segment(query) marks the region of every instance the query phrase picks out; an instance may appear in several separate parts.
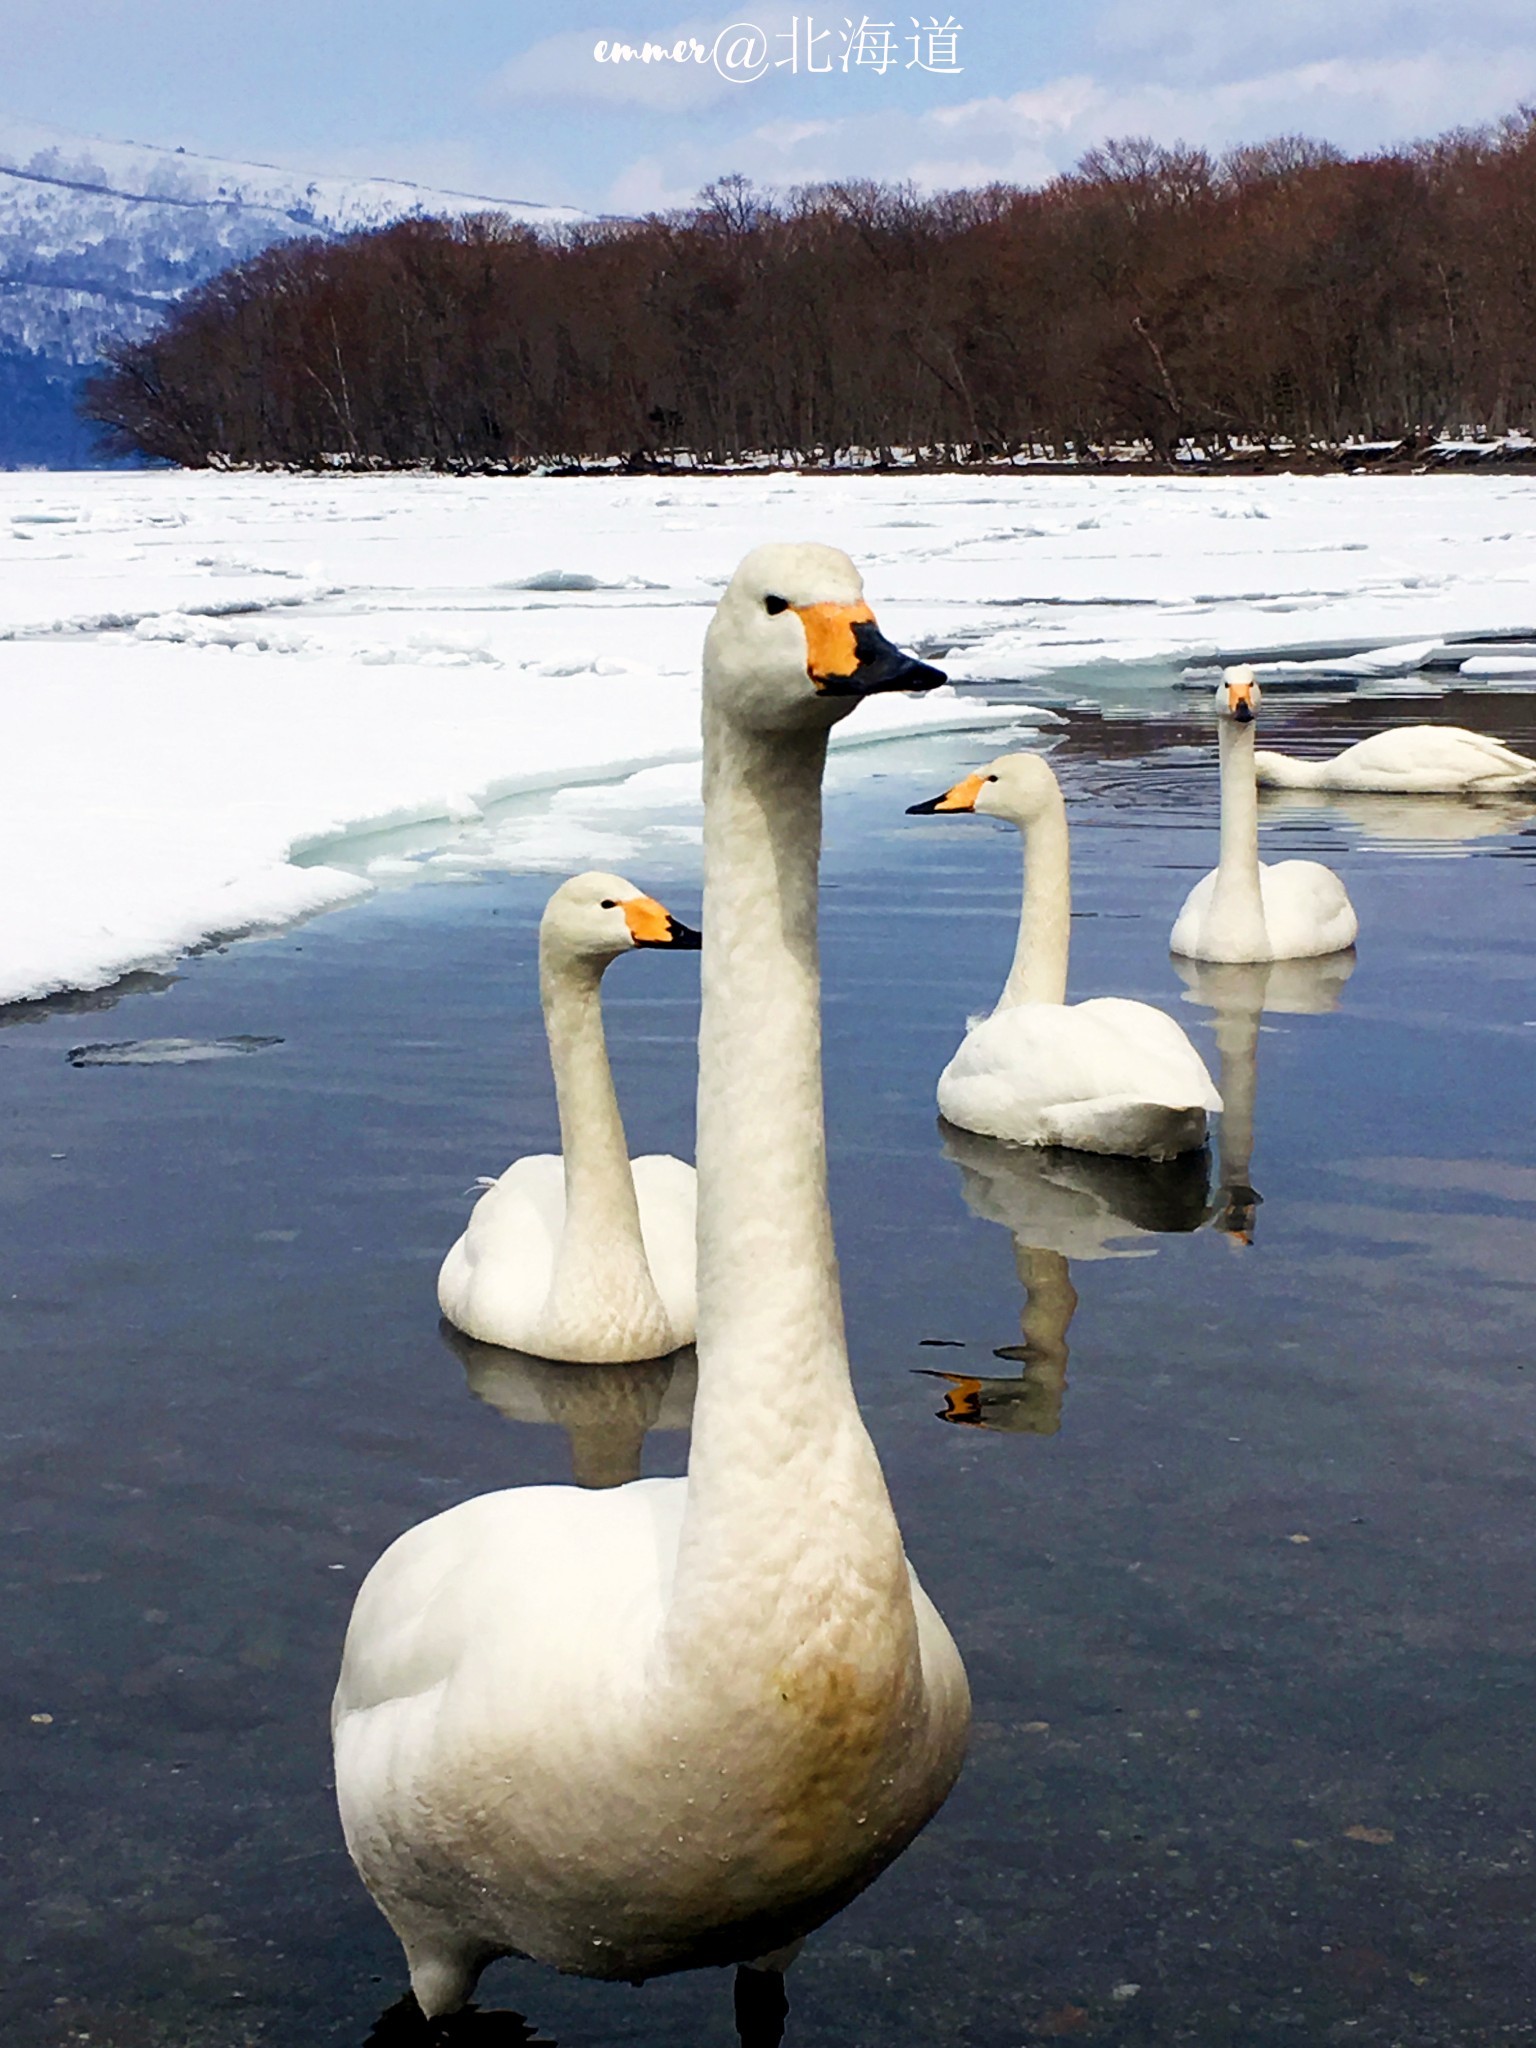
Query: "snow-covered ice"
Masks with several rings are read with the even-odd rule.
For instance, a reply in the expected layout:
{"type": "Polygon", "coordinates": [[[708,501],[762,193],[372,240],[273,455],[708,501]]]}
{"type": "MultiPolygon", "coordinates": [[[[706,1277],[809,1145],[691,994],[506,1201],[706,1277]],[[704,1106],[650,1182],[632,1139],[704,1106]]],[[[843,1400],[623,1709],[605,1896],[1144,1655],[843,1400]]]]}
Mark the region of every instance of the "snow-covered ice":
{"type": "MultiPolygon", "coordinates": [[[[1515,477],[1193,479],[891,476],[583,479],[306,478],[161,472],[0,475],[0,849],[8,882],[0,902],[0,1002],[101,985],[214,937],[278,926],[407,875],[586,864],[635,852],[637,817],[657,844],[696,837],[698,658],[707,615],[740,554],[766,538],[826,538],[856,557],[885,630],[942,662],[964,691],[866,705],[840,729],[839,775],[863,772],[878,737],[1030,721],[1028,706],[1163,686],[1187,663],[1377,650],[1346,673],[1399,679],[1426,658],[1446,669],[1446,635],[1536,636],[1536,481],[1515,477]]],[[[1468,675],[1516,676],[1532,651],[1468,646],[1468,675]]]]}

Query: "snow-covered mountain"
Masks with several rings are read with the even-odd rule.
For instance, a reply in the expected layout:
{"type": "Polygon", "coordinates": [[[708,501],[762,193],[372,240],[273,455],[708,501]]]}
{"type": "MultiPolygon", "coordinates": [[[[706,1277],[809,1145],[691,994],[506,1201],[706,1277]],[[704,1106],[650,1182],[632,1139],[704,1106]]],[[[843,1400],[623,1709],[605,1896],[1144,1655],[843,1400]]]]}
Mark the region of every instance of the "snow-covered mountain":
{"type": "Polygon", "coordinates": [[[411,215],[456,215],[492,211],[535,223],[580,219],[573,209],[430,188],[388,179],[309,178],[273,167],[211,158],[175,149],[93,139],[0,116],[0,469],[25,464],[73,466],[90,459],[92,435],[73,415],[74,396],[107,339],[144,335],[178,295],[223,268],[279,241],[303,235],[337,236],[411,215]]]}

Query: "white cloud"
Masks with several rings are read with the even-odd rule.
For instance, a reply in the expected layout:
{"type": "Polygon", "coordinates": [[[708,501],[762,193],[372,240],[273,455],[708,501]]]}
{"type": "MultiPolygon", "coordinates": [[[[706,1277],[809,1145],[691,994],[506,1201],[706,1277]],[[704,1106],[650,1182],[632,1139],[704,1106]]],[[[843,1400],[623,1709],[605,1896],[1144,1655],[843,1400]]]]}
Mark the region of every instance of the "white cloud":
{"type": "Polygon", "coordinates": [[[1446,50],[1371,60],[1327,59],[1203,86],[1145,81],[1121,84],[1077,75],[1013,95],[984,97],[923,111],[864,112],[830,120],[771,120],[734,136],[726,146],[685,136],[628,167],[615,182],[609,203],[623,212],[686,204],[700,186],[725,169],[739,169],[763,184],[780,185],[856,177],[910,180],[929,190],[1005,181],[1033,186],[1072,166],[1086,150],[1114,135],[1147,134],[1164,143],[1182,141],[1215,149],[1299,131],[1360,151],[1494,119],[1536,96],[1536,39],[1488,55],[1446,50]]]}
{"type": "Polygon", "coordinates": [[[1120,71],[1116,58],[1128,59],[1139,75],[1190,83],[1258,76],[1288,70],[1325,57],[1375,62],[1386,52],[1411,52],[1442,48],[1452,59],[1530,41],[1533,24],[1531,0],[1459,0],[1453,11],[1441,0],[1320,0],[1286,0],[1266,6],[1231,0],[1112,0],[1094,25],[1093,40],[1108,70],[1120,71]]]}

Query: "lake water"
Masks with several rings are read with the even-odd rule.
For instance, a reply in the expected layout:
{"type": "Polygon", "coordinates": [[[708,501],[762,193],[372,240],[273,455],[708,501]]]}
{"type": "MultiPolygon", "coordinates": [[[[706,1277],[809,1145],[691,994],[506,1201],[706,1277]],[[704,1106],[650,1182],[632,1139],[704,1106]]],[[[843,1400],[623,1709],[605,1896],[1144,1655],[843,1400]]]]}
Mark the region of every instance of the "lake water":
{"type": "MultiPolygon", "coordinates": [[[[1269,809],[1268,858],[1315,853],[1345,874],[1362,919],[1356,964],[1209,989],[1214,1012],[1186,995],[1165,951],[1184,890],[1214,859],[1215,782],[1208,706],[1162,695],[1140,717],[1072,718],[1053,754],[1071,800],[1075,992],[1139,996],[1175,1008],[1221,1076],[1236,1113],[1204,1185],[995,1155],[935,1123],[932,1087],[967,1014],[990,1003],[1005,974],[1020,886],[1017,836],[977,819],[906,818],[999,743],[952,737],[892,749],[833,787],[824,892],[829,1147],[850,1339],[863,1404],[914,1560],[963,1648],[975,1691],[976,1735],[962,1782],[932,1827],[873,1889],[809,1943],[790,1977],[792,2044],[1512,2044],[1533,2034],[1536,1778],[1536,807],[1346,800],[1269,809]]],[[[383,894],[310,926],[186,963],[174,985],[77,1012],[35,1011],[1,1034],[8,1843],[0,2029],[13,2048],[357,2048],[419,2038],[391,2009],[405,1976],[396,1944],[344,1855],[328,1786],[326,1716],[346,1615],[362,1573],[400,1530],[469,1493],[567,1476],[572,1442],[555,1422],[512,1419],[473,1394],[440,1337],[432,1279],[478,1174],[554,1141],[533,957],[548,876],[383,894]],[[226,1057],[139,1065],[70,1063],[95,1042],[280,1038],[226,1057]]],[[[654,2045],[731,2039],[729,1980],[687,1975],[635,1991],[502,1963],[454,2040],[654,2045]]],[[[633,1149],[691,1150],[695,960],[647,954],[606,983],[611,1043],[633,1149]]],[[[1416,707],[1266,702],[1265,735],[1337,742],[1416,707]]],[[[696,853],[677,839],[631,876],[691,920],[696,853]]],[[[1430,713],[1536,738],[1536,699],[1453,698],[1430,713]]],[[[681,1471],[687,1387],[657,1388],[646,1469],[681,1471]]],[[[561,1388],[515,1372],[498,1386],[513,1416],[547,1415],[561,1388]]]]}

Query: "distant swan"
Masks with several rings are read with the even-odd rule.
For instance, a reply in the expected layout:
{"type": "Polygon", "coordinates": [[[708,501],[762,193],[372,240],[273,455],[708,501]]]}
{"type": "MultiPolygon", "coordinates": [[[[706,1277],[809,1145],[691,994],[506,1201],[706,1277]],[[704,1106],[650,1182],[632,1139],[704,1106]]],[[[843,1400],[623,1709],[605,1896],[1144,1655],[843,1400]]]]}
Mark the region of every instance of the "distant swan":
{"type": "Polygon", "coordinates": [[[1314,861],[1294,860],[1262,865],[1258,855],[1258,810],[1254,768],[1254,720],[1262,697],[1251,666],[1229,668],[1215,691],[1218,726],[1221,801],[1219,865],[1190,891],[1169,938],[1172,953],[1195,959],[1235,963],[1321,956],[1348,948],[1355,942],[1359,923],[1342,881],[1330,869],[1314,861]]]}
{"type": "Polygon", "coordinates": [[[1267,787],[1365,792],[1442,794],[1464,791],[1503,791],[1536,785],[1536,763],[1495,738],[1461,727],[1418,724],[1378,732],[1323,760],[1310,760],[1262,750],[1253,753],[1257,783],[1267,787]]]}
{"type": "Polygon", "coordinates": [[[445,1317],[468,1336],[559,1362],[626,1363],[657,1358],[692,1340],[695,1326],[694,1239],[695,1169],[670,1155],[649,1155],[630,1161],[606,1049],[600,1002],[600,977],[617,956],[636,947],[699,948],[699,935],[620,877],[593,871],[570,879],[553,892],[540,923],[540,988],[557,1097],[562,1153],[517,1159],[482,1195],[438,1274],[438,1302],[445,1317]]]}
{"type": "Polygon", "coordinates": [[[1114,997],[1066,1004],[1071,909],[1068,828],[1060,787],[1049,765],[1035,753],[1002,756],[937,798],[910,807],[911,814],[974,811],[1018,824],[1025,836],[1025,885],[1018,941],[1011,971],[995,1011],[972,1026],[938,1083],[938,1108],[950,1124],[1019,1145],[1056,1146],[1098,1153],[1166,1160],[1202,1145],[1209,1113],[1221,1109],[1220,1098],[1197,1051],[1175,1020],[1148,1004],[1114,997]]]}
{"type": "Polygon", "coordinates": [[[491,1958],[517,1952],[581,1975],[630,1980],[711,1963],[782,1968],[793,1945],[863,1889],[933,1816],[960,1770],[970,1715],[965,1673],[949,1633],[908,1567],[878,1459],[852,1392],[826,1186],[817,923],[821,785],[828,731],[866,692],[942,681],[880,636],[849,558],[825,546],[772,546],[748,554],[723,596],[706,639],[704,683],[705,927],[699,1063],[699,1381],[688,1479],[645,1479],[606,1491],[530,1486],[467,1501],[402,1536],[376,1564],[357,1596],[333,1712],[337,1794],[351,1857],[404,1945],[417,2001],[429,2017],[457,2011],[491,1958]]]}

